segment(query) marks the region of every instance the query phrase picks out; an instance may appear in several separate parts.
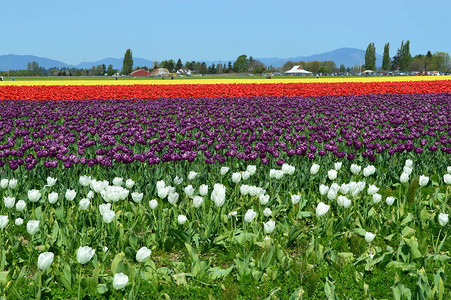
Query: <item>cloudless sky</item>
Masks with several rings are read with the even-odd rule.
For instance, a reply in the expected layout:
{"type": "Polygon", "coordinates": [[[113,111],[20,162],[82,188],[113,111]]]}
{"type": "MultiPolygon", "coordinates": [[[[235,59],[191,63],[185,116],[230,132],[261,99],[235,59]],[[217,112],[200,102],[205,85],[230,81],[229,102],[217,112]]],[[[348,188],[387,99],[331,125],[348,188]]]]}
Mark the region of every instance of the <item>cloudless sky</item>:
{"type": "Polygon", "coordinates": [[[160,61],[165,59],[234,61],[238,55],[245,54],[255,57],[279,57],[284,58],[322,53],[343,47],[366,49],[369,42],[375,42],[377,54],[382,54],[385,42],[390,42],[390,55],[393,56],[403,40],[410,40],[412,54],[440,51],[451,53],[451,2],[447,0],[428,1],[412,0],[382,0],[376,1],[354,0],[281,0],[277,1],[257,0],[123,0],[4,0],[0,6],[0,54],[21,54],[41,56],[73,64],[88,61],[94,61],[109,57],[122,58],[127,48],[132,50],[133,56],[160,61]]]}

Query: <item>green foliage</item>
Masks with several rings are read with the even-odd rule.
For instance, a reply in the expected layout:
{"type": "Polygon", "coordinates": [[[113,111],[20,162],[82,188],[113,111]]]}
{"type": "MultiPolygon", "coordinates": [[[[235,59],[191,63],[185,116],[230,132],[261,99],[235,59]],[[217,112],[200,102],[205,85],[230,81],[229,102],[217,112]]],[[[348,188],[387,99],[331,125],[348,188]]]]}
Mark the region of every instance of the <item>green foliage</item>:
{"type": "Polygon", "coordinates": [[[233,64],[233,71],[237,73],[248,72],[249,60],[246,55],[242,54],[244,55],[240,55],[233,64]]]}
{"type": "Polygon", "coordinates": [[[376,70],[376,49],[374,43],[370,43],[367,48],[366,50],[365,57],[365,69],[370,70],[376,70]]]}
{"type": "Polygon", "coordinates": [[[133,68],[133,64],[132,51],[129,49],[127,49],[124,55],[123,64],[122,70],[123,74],[128,75],[132,72],[133,68]]]}
{"type": "Polygon", "coordinates": [[[390,51],[390,47],[389,43],[386,43],[384,46],[383,58],[382,65],[382,70],[383,70],[387,71],[391,69],[391,63],[389,51],[390,51]]]}

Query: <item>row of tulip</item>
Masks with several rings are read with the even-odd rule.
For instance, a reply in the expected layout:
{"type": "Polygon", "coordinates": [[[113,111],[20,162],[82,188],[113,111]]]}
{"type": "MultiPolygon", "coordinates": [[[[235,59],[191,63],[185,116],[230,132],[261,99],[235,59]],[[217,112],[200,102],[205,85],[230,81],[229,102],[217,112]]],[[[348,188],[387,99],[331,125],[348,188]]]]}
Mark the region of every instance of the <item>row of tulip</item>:
{"type": "Polygon", "coordinates": [[[344,82],[302,83],[245,84],[188,84],[166,85],[146,85],[142,84],[126,85],[94,85],[46,86],[37,85],[31,86],[0,85],[0,100],[75,100],[98,99],[151,99],[180,97],[185,98],[214,97],[244,97],[267,96],[309,96],[346,95],[378,94],[431,93],[451,92],[451,80],[438,80],[433,81],[383,82],[344,82]]]}

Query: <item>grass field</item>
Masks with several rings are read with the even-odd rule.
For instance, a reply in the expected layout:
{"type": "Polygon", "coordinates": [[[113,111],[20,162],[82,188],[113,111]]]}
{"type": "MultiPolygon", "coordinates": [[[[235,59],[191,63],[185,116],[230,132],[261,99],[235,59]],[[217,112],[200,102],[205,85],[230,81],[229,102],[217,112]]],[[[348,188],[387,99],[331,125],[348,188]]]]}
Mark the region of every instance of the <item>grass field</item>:
{"type": "Polygon", "coordinates": [[[247,83],[294,83],[303,82],[307,83],[316,82],[373,82],[396,81],[421,81],[444,80],[451,80],[451,76],[405,76],[389,77],[383,76],[363,77],[359,76],[349,77],[292,77],[280,76],[269,79],[262,76],[233,76],[227,77],[217,76],[175,77],[172,81],[169,77],[163,80],[159,77],[155,78],[141,77],[119,77],[117,80],[113,77],[104,76],[106,77],[16,77],[13,82],[10,77],[6,77],[4,81],[0,83],[0,85],[15,85],[19,86],[26,85],[119,85],[142,84],[224,84],[247,83]]]}

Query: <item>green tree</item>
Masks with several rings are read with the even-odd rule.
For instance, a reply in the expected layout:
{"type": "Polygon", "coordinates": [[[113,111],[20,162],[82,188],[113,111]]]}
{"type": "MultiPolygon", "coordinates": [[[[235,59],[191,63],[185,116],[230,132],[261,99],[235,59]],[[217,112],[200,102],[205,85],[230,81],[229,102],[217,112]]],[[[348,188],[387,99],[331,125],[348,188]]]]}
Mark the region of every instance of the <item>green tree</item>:
{"type": "Polygon", "coordinates": [[[389,51],[390,49],[389,43],[386,43],[384,47],[383,58],[382,66],[382,70],[390,70],[391,68],[391,63],[389,51]]]}
{"type": "Polygon", "coordinates": [[[116,70],[113,69],[113,65],[111,63],[108,67],[107,71],[107,75],[110,76],[112,76],[115,72],[116,74],[116,70]]]}
{"type": "Polygon", "coordinates": [[[176,64],[176,70],[179,70],[183,68],[183,64],[180,58],[179,58],[176,64]]]}
{"type": "Polygon", "coordinates": [[[367,48],[366,50],[365,57],[365,68],[368,70],[375,70],[376,68],[376,51],[374,43],[370,43],[367,48]]]}
{"type": "Polygon", "coordinates": [[[29,74],[29,75],[33,76],[37,76],[42,75],[43,71],[43,70],[36,61],[32,61],[34,62],[29,62],[27,65],[27,70],[29,74]]]}
{"type": "Polygon", "coordinates": [[[344,64],[341,64],[339,68],[339,72],[341,73],[345,73],[346,72],[346,68],[344,64]]]}
{"type": "Polygon", "coordinates": [[[433,62],[434,60],[436,70],[441,72],[448,71],[450,66],[450,57],[448,53],[446,52],[435,52],[432,57],[433,57],[433,62]]]}
{"type": "Polygon", "coordinates": [[[123,66],[122,70],[123,74],[128,75],[132,72],[133,68],[133,64],[132,51],[129,49],[127,49],[124,56],[123,62],[123,66]]]}
{"type": "Polygon", "coordinates": [[[244,55],[239,56],[233,64],[233,71],[238,73],[247,72],[248,70],[249,60],[248,60],[246,55],[242,54],[244,55]]]}
{"type": "Polygon", "coordinates": [[[402,71],[408,71],[410,63],[411,63],[412,59],[412,57],[410,53],[410,41],[408,40],[405,44],[403,40],[401,46],[399,53],[399,69],[402,71]]]}

